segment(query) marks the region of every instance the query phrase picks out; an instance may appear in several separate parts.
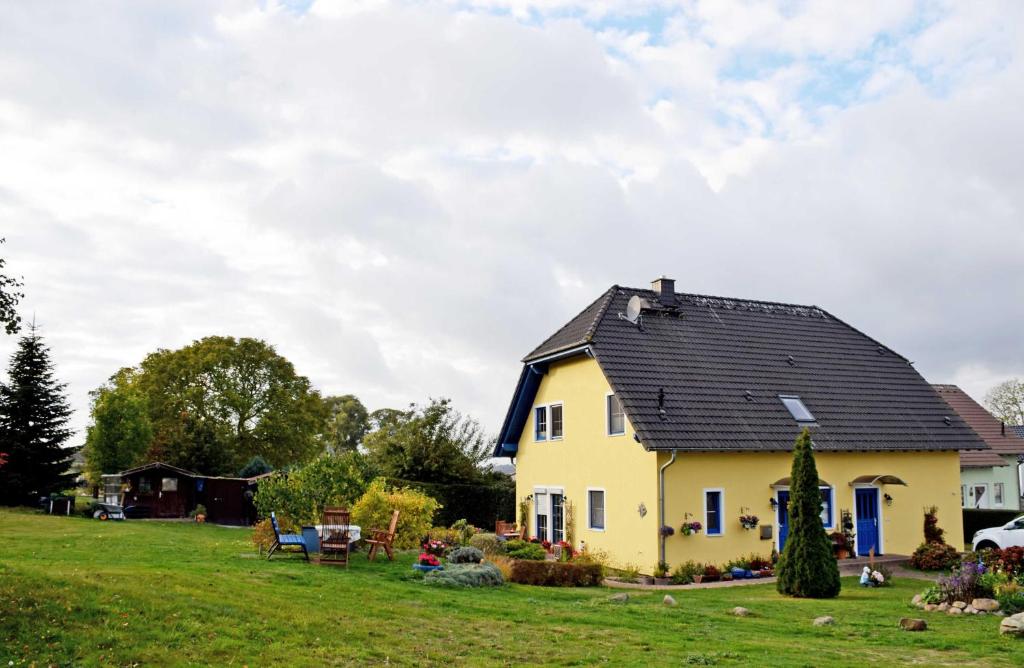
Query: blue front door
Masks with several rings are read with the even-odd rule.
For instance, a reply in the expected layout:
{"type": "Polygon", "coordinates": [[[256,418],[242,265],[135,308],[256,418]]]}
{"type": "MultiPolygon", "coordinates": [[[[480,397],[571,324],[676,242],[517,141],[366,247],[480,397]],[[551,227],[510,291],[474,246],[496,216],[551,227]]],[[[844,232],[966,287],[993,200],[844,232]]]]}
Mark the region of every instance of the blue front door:
{"type": "Polygon", "coordinates": [[[855,539],[858,556],[868,556],[872,548],[875,554],[880,554],[878,523],[879,518],[878,499],[878,490],[874,488],[856,488],[855,493],[856,517],[856,535],[855,539]]]}
{"type": "Polygon", "coordinates": [[[789,491],[783,491],[779,490],[777,494],[778,508],[777,508],[779,531],[779,553],[783,551],[788,533],[788,511],[789,491]]]}

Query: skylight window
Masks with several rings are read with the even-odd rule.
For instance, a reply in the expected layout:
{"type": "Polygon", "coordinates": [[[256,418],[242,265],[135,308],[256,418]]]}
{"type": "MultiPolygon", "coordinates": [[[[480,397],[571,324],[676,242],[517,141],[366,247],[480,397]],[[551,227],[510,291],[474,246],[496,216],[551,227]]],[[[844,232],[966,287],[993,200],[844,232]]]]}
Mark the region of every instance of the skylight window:
{"type": "Polygon", "coordinates": [[[780,395],[779,398],[795,420],[801,423],[811,423],[815,422],[815,418],[803,403],[799,396],[789,395],[780,395]]]}

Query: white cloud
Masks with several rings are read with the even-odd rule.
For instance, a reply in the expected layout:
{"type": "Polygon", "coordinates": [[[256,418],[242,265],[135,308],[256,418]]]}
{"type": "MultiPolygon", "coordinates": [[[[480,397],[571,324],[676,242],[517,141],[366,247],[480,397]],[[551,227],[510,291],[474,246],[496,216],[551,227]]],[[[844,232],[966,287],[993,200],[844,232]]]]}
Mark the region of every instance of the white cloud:
{"type": "Polygon", "coordinates": [[[1020,348],[1024,193],[1017,149],[1024,141],[1018,115],[1024,95],[1020,47],[1011,37],[1023,21],[1016,3],[992,3],[975,12],[938,4],[881,3],[873,12],[845,3],[649,3],[651,15],[617,2],[317,3],[305,14],[234,0],[153,6],[81,3],[55,10],[42,3],[17,4],[6,16],[0,48],[0,206],[10,270],[26,276],[25,312],[43,323],[84,425],[88,390],[158,347],[177,347],[208,333],[265,337],[328,393],[357,392],[374,408],[447,395],[496,430],[516,378],[518,358],[612,283],[641,284],[661,273],[674,274],[682,290],[819,304],[905,353],[933,382],[962,379],[969,389],[1024,371],[1020,348]]]}

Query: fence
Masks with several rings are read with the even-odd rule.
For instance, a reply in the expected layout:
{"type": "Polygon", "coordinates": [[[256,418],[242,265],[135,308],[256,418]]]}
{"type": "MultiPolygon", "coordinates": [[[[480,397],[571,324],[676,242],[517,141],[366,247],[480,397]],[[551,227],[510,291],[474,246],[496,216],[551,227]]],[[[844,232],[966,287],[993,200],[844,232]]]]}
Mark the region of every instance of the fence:
{"type": "Polygon", "coordinates": [[[444,507],[435,515],[434,524],[440,526],[448,526],[460,519],[465,519],[472,525],[492,531],[497,519],[515,521],[515,485],[512,480],[489,483],[431,483],[393,478],[388,481],[393,484],[417,489],[436,499],[444,507]]]}

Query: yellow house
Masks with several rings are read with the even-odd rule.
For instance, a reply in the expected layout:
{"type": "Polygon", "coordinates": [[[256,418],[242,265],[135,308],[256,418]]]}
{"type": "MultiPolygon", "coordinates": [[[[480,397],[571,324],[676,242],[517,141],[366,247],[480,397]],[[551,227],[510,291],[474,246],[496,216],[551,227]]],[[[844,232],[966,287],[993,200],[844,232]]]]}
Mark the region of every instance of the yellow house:
{"type": "Polygon", "coordinates": [[[802,427],[811,429],[822,492],[822,522],[831,531],[854,533],[857,554],[910,554],[923,540],[923,509],[938,506],[940,524],[954,539],[962,534],[959,451],[987,447],[902,356],[817,307],[677,294],[672,279],[660,278],[647,290],[613,286],[527,356],[494,453],[515,458],[517,495],[531,536],[606,551],[616,566],[634,565],[649,574],[660,559],[672,566],[687,560],[718,564],[753,553],[765,556],[785,545],[792,446],[802,427]],[[741,525],[741,516],[757,516],[755,527],[741,525]],[[687,534],[684,525],[701,527],[687,534]]]}

